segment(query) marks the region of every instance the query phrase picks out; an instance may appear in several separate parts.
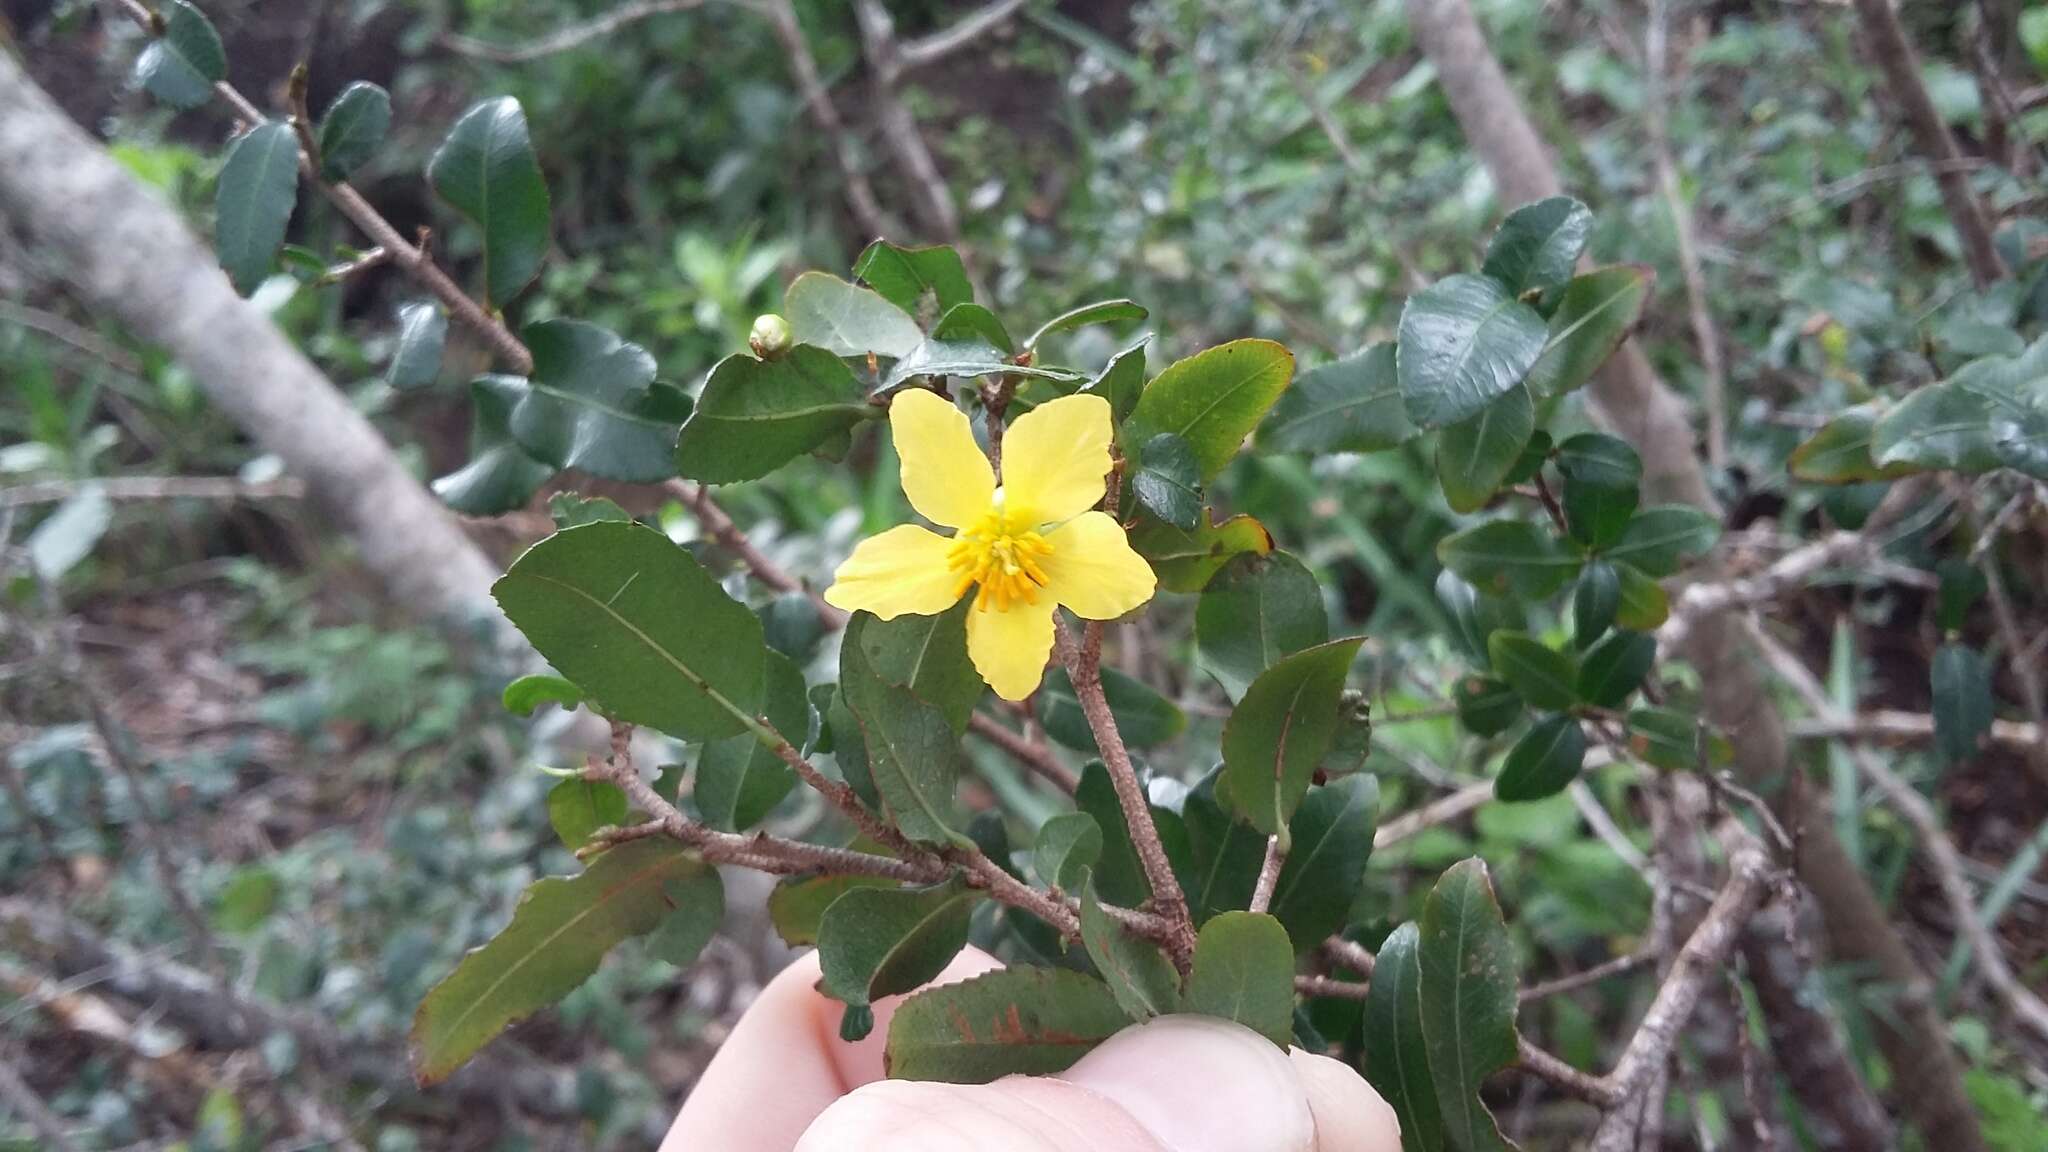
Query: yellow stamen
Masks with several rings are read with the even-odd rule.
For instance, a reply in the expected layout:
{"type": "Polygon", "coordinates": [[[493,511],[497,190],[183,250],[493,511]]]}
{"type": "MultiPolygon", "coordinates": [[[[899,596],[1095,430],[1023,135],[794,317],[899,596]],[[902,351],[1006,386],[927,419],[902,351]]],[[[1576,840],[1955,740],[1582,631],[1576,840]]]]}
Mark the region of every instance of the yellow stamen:
{"type": "Polygon", "coordinates": [[[1050,582],[1040,562],[1054,550],[1031,525],[1010,522],[999,502],[996,507],[958,535],[948,554],[949,569],[958,575],[958,592],[963,595],[971,585],[980,585],[976,597],[977,610],[1007,611],[1014,603],[1037,604],[1039,593],[1050,582]]]}

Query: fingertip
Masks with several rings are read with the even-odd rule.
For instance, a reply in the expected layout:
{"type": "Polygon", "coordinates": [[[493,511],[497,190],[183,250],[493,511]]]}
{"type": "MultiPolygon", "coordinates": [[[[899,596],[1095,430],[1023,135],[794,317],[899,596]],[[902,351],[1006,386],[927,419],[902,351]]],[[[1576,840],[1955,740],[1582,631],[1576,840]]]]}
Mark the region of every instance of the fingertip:
{"type": "Polygon", "coordinates": [[[1402,1152],[1398,1118],[1389,1104],[1352,1067],[1337,1060],[1296,1048],[1289,1051],[1289,1058],[1300,1079],[1316,1132],[1315,1152],[1402,1152]]]}
{"type": "MultiPolygon", "coordinates": [[[[873,1005],[874,1027],[862,1040],[850,1043],[839,1039],[839,1028],[845,1005],[813,992],[811,998],[821,1042],[836,1069],[845,1090],[851,1090],[886,1078],[884,1056],[889,1026],[897,1007],[909,994],[884,998],[873,1005]]],[[[963,981],[1002,966],[993,957],[977,948],[970,946],[960,952],[926,988],[963,981]]],[[[809,965],[810,985],[819,979],[815,952],[804,957],[809,965]]]]}
{"type": "Polygon", "coordinates": [[[1243,1026],[1213,1017],[1171,1014],[1122,1031],[1097,1047],[1059,1077],[1108,1097],[1144,1126],[1158,1142],[1179,1152],[1312,1152],[1315,1129],[1299,1074],[1279,1047],[1243,1026]]]}

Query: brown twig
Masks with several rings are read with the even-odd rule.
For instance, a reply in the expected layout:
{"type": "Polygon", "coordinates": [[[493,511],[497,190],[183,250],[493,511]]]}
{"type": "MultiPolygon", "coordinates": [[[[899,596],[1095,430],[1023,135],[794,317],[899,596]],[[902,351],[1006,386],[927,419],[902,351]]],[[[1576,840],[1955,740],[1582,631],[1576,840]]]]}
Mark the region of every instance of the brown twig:
{"type": "Polygon", "coordinates": [[[228,501],[293,500],[304,497],[304,485],[294,477],[250,484],[232,477],[173,477],[127,476],[78,481],[55,481],[30,483],[0,490],[0,507],[14,507],[61,502],[88,489],[95,489],[112,501],[146,501],[188,499],[228,501]]]}
{"type": "MultiPolygon", "coordinates": [[[[439,39],[442,45],[458,54],[498,63],[523,63],[570,50],[590,41],[616,32],[633,24],[656,16],[693,10],[702,6],[706,0],[634,0],[590,19],[569,24],[554,31],[523,42],[501,43],[448,32],[439,39]]],[[[752,7],[743,0],[727,0],[741,7],[752,7]]]]}
{"type": "Polygon", "coordinates": [[[893,20],[878,0],[854,0],[853,6],[865,56],[873,72],[875,104],[884,142],[888,145],[912,191],[915,204],[927,227],[940,238],[950,242],[959,240],[959,215],[944,177],[898,90],[905,65],[895,34],[893,20]]]}
{"type": "Polygon", "coordinates": [[[1480,781],[1465,786],[1424,806],[1379,826],[1374,835],[1374,849],[1383,849],[1431,827],[1460,818],[1490,800],[1493,795],[1493,781],[1480,781]]]}
{"type": "Polygon", "coordinates": [[[1270,906],[1278,880],[1286,859],[1287,851],[1279,835],[1268,836],[1265,854],[1248,908],[1253,913],[1265,913],[1270,906]]]}
{"type": "Polygon", "coordinates": [[[962,18],[945,28],[922,37],[902,43],[900,49],[901,64],[906,70],[929,66],[970,45],[979,38],[1001,27],[1025,7],[1029,0],[994,0],[982,8],[962,18]]]}
{"type": "Polygon", "coordinates": [[[870,236],[902,235],[901,227],[883,210],[860,163],[857,145],[826,89],[791,0],[762,0],[762,8],[787,58],[793,78],[813,120],[826,138],[844,184],[848,201],[859,227],[870,236]]]}
{"type": "Polygon", "coordinates": [[[1520,1003],[1526,1004],[1577,990],[1619,975],[1623,975],[1656,964],[1657,956],[1653,950],[1644,949],[1618,956],[1588,969],[1525,987],[1519,994],[1520,1003]]]}

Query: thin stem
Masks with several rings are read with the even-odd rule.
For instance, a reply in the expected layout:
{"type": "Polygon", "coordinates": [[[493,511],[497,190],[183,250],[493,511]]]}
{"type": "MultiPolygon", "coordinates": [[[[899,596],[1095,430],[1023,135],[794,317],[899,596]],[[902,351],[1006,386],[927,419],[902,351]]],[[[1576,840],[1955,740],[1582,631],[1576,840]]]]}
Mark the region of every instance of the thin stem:
{"type": "Polygon", "coordinates": [[[1526,1004],[1580,989],[1613,977],[1654,965],[1659,957],[1654,949],[1645,949],[1619,956],[1588,969],[1529,986],[1521,990],[1519,997],[1521,1003],[1526,1004]]]}
{"type": "Polygon", "coordinates": [[[1254,913],[1266,913],[1270,906],[1279,875],[1283,868],[1288,850],[1278,835],[1268,836],[1265,854],[1248,910],[1254,913]]]}

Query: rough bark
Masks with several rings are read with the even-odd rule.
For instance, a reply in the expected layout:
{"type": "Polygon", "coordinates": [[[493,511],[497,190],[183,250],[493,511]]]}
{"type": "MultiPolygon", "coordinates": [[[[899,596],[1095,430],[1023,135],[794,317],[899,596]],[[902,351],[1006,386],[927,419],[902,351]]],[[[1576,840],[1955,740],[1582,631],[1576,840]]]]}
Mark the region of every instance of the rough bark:
{"type": "Polygon", "coordinates": [[[207,249],[172,208],[131,176],[35,86],[16,61],[0,52],[0,209],[53,263],[86,301],[188,367],[209,401],[303,481],[312,499],[353,542],[360,560],[381,580],[395,601],[428,616],[496,618],[488,596],[495,569],[448,513],[404,467],[382,437],[264,315],[237,295],[207,249]]]}
{"type": "MultiPolygon", "coordinates": [[[[1865,879],[1833,833],[1832,822],[1787,775],[1788,745],[1782,716],[1766,691],[1764,678],[1738,619],[1724,614],[1698,620],[1688,637],[1685,653],[1699,670],[1707,716],[1727,731],[1735,744],[1738,772],[1749,786],[1770,795],[1785,825],[1803,829],[1797,871],[1822,908],[1830,954],[1838,961],[1872,973],[1896,992],[1892,1013],[1875,1019],[1881,1049],[1894,1074],[1895,1103],[1934,1148],[1973,1152],[1984,1147],[1944,1025],[1928,996],[1927,981],[1865,879]]],[[[1435,64],[1454,115],[1491,173],[1505,203],[1519,203],[1560,194],[1562,186],[1552,160],[1514,94],[1465,0],[1406,0],[1418,44],[1435,64]]],[[[1712,509],[1717,506],[1695,451],[1695,437],[1686,404],[1658,379],[1640,350],[1631,343],[1624,346],[1590,385],[1597,414],[1637,448],[1645,464],[1645,502],[1680,501],[1712,509]]]]}

